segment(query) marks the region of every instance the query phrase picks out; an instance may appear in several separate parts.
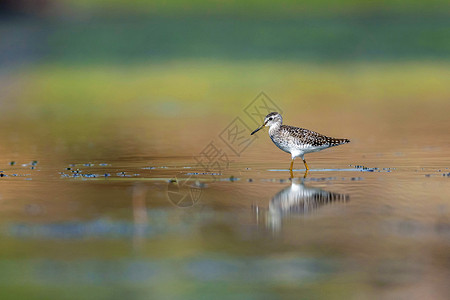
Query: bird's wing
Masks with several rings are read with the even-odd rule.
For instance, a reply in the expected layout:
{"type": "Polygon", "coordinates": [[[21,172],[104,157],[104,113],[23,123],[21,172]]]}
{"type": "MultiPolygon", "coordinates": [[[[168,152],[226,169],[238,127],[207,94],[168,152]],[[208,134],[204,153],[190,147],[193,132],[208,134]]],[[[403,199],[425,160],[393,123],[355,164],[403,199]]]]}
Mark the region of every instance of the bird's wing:
{"type": "Polygon", "coordinates": [[[302,128],[294,127],[292,126],[282,125],[283,129],[290,133],[288,134],[303,144],[310,145],[314,147],[327,146],[335,146],[351,142],[347,139],[342,139],[329,137],[321,134],[314,131],[302,128]]]}
{"type": "Polygon", "coordinates": [[[329,140],[329,138],[321,134],[307,129],[290,126],[284,125],[283,124],[284,128],[283,129],[287,131],[291,137],[303,144],[310,145],[316,147],[320,146],[329,145],[328,138],[329,140]]]}

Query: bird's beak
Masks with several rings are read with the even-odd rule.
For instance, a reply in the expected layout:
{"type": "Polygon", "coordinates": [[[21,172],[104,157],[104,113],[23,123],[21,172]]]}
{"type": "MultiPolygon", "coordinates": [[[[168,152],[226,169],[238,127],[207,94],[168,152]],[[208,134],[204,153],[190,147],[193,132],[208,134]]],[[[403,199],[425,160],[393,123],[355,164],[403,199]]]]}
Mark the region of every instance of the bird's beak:
{"type": "Polygon", "coordinates": [[[264,127],[265,127],[265,126],[267,122],[265,122],[265,123],[253,131],[251,134],[252,136],[254,134],[264,127]]]}

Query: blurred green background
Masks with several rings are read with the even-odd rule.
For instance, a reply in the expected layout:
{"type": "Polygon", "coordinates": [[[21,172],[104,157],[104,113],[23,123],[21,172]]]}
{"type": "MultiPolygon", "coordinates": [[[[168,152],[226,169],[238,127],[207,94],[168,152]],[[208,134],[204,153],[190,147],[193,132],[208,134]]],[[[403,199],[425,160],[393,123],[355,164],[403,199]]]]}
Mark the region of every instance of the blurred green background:
{"type": "MultiPolygon", "coordinates": [[[[323,130],[331,126],[318,126],[313,117],[323,113],[329,122],[352,119],[357,114],[364,114],[375,123],[390,125],[404,119],[413,119],[419,111],[427,121],[445,127],[450,96],[448,71],[450,54],[450,23],[448,1],[328,1],[178,1],[30,0],[8,0],[1,3],[0,42],[0,117],[11,127],[9,132],[12,137],[25,130],[32,137],[47,131],[47,139],[52,138],[75,144],[83,140],[88,132],[93,139],[104,135],[106,127],[118,119],[122,120],[121,126],[136,131],[137,125],[143,132],[155,130],[154,122],[172,121],[165,125],[177,129],[189,122],[205,123],[209,117],[212,126],[202,126],[204,136],[214,135],[262,91],[269,95],[286,111],[287,117],[297,124],[323,130]]],[[[160,144],[181,142],[175,131],[174,138],[160,144]]],[[[145,138],[154,138],[151,132],[145,138]]]]}

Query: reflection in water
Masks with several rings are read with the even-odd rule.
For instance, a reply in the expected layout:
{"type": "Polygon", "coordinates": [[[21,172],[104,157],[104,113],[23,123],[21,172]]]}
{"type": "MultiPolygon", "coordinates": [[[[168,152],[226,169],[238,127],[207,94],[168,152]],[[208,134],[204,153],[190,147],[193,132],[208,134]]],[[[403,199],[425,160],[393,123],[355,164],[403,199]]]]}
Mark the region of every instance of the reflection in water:
{"type": "Polygon", "coordinates": [[[297,179],[292,179],[291,185],[278,192],[270,201],[266,222],[267,227],[277,231],[281,229],[282,219],[287,216],[294,215],[301,215],[308,214],[316,210],[321,206],[330,204],[336,202],[347,202],[349,199],[349,195],[329,192],[319,188],[305,186],[302,179],[299,183],[297,179]]]}
{"type": "Polygon", "coordinates": [[[142,184],[138,183],[133,186],[132,193],[133,223],[134,221],[133,247],[137,248],[141,247],[145,239],[146,229],[148,225],[148,219],[146,201],[145,199],[146,197],[148,187],[142,184]]]}

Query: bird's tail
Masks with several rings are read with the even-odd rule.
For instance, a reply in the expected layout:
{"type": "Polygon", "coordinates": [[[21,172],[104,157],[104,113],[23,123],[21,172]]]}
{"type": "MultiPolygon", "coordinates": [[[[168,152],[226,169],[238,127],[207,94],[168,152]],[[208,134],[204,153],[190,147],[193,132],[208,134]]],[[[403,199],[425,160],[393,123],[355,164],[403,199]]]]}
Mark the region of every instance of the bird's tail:
{"type": "Polygon", "coordinates": [[[327,138],[327,142],[328,142],[330,146],[336,146],[348,143],[351,141],[348,139],[344,139],[330,138],[331,137],[327,138]]]}

